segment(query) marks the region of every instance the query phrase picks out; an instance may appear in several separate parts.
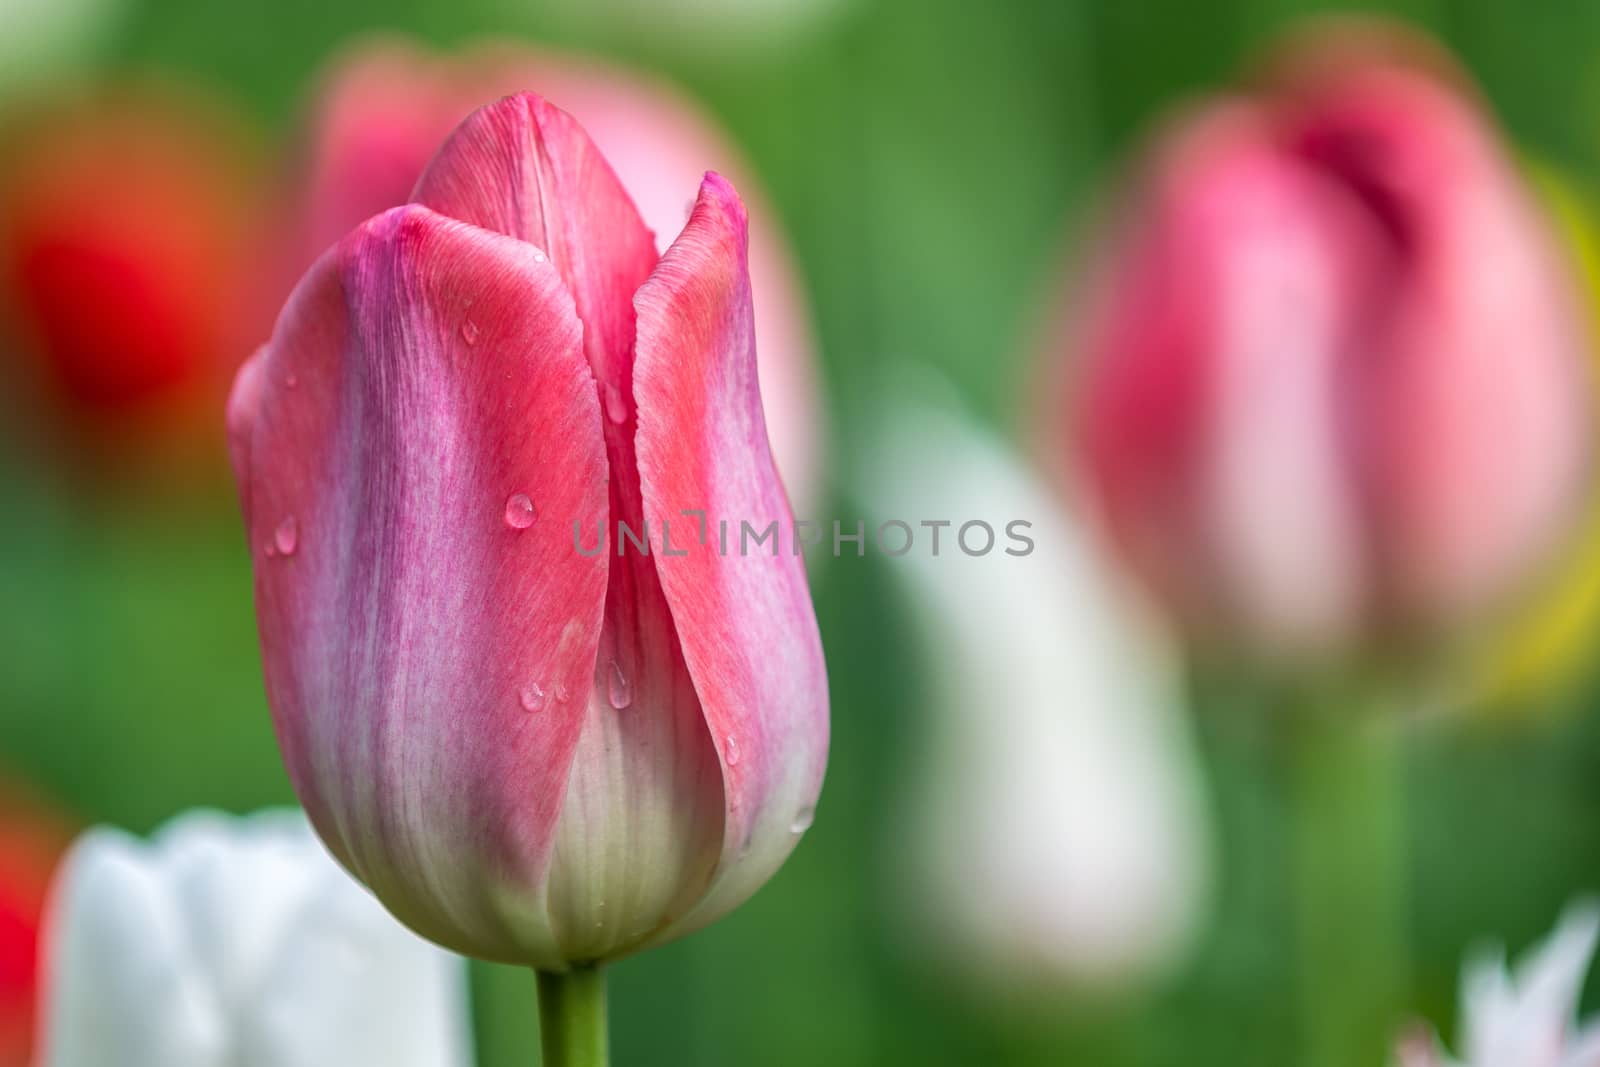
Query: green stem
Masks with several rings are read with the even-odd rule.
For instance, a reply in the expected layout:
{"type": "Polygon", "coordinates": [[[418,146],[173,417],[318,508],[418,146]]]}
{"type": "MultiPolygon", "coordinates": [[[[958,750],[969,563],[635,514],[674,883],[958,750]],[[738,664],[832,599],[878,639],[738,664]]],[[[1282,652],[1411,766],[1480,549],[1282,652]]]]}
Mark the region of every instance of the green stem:
{"type": "Polygon", "coordinates": [[[1308,1067],[1348,1067],[1388,1062],[1406,979],[1406,881],[1404,872],[1402,770],[1396,720],[1362,706],[1330,706],[1324,702],[1308,708],[1294,725],[1294,871],[1303,1063],[1308,1067]]]}
{"type": "Polygon", "coordinates": [[[538,997],[544,1067],[605,1067],[609,1063],[604,975],[598,965],[576,966],[567,973],[537,972],[538,997]]]}

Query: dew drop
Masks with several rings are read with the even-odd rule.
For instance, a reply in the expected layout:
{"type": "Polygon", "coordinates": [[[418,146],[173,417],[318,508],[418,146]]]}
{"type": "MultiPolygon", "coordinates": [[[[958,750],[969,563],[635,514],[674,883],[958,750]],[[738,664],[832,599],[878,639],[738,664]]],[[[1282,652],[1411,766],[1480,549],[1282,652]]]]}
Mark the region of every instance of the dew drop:
{"type": "Polygon", "coordinates": [[[524,710],[530,713],[539,711],[543,706],[545,698],[544,690],[536,683],[531,683],[521,689],[519,693],[519,702],[524,710]]]}
{"type": "Polygon", "coordinates": [[[815,811],[813,807],[807,806],[798,811],[791,824],[791,832],[797,835],[805,833],[811,826],[814,820],[815,811]]]}
{"type": "Polygon", "coordinates": [[[505,503],[504,520],[508,527],[519,530],[525,529],[532,525],[535,519],[535,507],[530,497],[523,493],[517,493],[510,496],[505,503]]]}
{"type": "Polygon", "coordinates": [[[627,419],[627,408],[620,387],[613,383],[607,383],[604,389],[604,404],[607,416],[614,424],[620,425],[625,423],[627,419]]]}
{"type": "Polygon", "coordinates": [[[273,538],[273,545],[280,554],[286,557],[291,556],[295,553],[298,543],[298,524],[295,516],[291,515],[284,518],[276,527],[273,538]]]}
{"type": "Polygon", "coordinates": [[[548,258],[544,251],[536,248],[533,253],[533,258],[534,262],[546,262],[548,258]]]}
{"type": "Polygon", "coordinates": [[[298,385],[298,376],[292,373],[287,376],[285,383],[289,389],[295,389],[298,385]]]}
{"type": "Polygon", "coordinates": [[[479,338],[480,330],[478,326],[472,319],[468,318],[463,323],[461,327],[461,336],[467,345],[474,345],[479,338]]]}
{"type": "Polygon", "coordinates": [[[740,759],[741,755],[738,743],[736,738],[730,734],[725,736],[725,758],[727,763],[730,767],[737,765],[740,759]]]}
{"type": "Polygon", "coordinates": [[[554,691],[557,701],[564,703],[569,700],[570,696],[569,689],[563,684],[558,684],[554,691]]]}
{"type": "Polygon", "coordinates": [[[609,700],[613,708],[619,710],[627,708],[632,703],[632,694],[631,687],[618,662],[613,661],[609,681],[609,700]]]}

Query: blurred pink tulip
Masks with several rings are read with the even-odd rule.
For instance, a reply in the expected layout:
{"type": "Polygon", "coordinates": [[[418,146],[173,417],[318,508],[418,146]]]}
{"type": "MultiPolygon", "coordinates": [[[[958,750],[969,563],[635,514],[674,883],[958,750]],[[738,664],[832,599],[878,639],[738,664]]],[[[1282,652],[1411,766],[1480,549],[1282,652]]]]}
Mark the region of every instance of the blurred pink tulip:
{"type": "Polygon", "coordinates": [[[1268,643],[1314,649],[1340,645],[1372,625],[1437,626],[1467,617],[1509,594],[1556,545],[1577,502],[1586,459],[1586,325],[1563,257],[1502,145],[1468,93],[1383,31],[1324,28],[1287,55],[1258,95],[1217,100],[1182,118],[1161,136],[1094,269],[1072,343],[1081,359],[1070,386],[1079,455],[1115,534],[1137,567],[1198,626],[1217,622],[1268,643]]]}
{"type": "Polygon", "coordinates": [[[728,181],[708,174],[686,227],[663,256],[607,162],[572,117],[529,93],[478,110],[438,152],[408,205],[370,219],[321,258],[295,291],[268,345],[241,370],[229,408],[230,433],[252,553],[268,694],[291,781],[328,847],[402,920],[442,944],[474,955],[562,971],[570,961],[603,961],[683,934],[734,908],[776,871],[810,821],[825,763],[829,724],[821,646],[787,502],[769,453],[755,371],[744,208],[728,181]],[[722,552],[686,510],[781,530],[776,554],[722,552]],[[648,555],[618,537],[592,553],[598,526],[651,531],[648,555]]]}
{"type": "Polygon", "coordinates": [[[801,513],[816,499],[822,438],[815,372],[815,342],[801,282],[775,218],[740,156],[699,107],[670,85],[594,59],[564,56],[508,43],[486,43],[451,58],[430,54],[399,39],[383,38],[357,46],[337,61],[322,87],[288,215],[298,220],[288,234],[290,245],[268,311],[275,311],[295,279],[323,250],[372,214],[408,201],[418,177],[442,141],[478,104],[531,88],[577,118],[615,170],[662,252],[683,226],[692,203],[686,196],[709,168],[726,175],[742,191],[754,222],[749,239],[759,371],[768,427],[780,472],[801,513]]]}

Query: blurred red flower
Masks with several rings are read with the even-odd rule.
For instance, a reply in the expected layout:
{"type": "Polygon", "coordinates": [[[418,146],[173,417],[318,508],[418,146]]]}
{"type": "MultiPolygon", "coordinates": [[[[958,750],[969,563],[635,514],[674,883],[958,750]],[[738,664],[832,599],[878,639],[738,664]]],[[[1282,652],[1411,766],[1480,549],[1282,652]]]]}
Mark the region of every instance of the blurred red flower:
{"type": "Polygon", "coordinates": [[[237,127],[208,102],[186,93],[165,89],[126,91],[63,104],[36,118],[10,139],[7,170],[0,178],[0,272],[8,332],[71,406],[97,413],[134,410],[224,381],[245,353],[231,351],[250,194],[244,142],[237,127]]]}
{"type": "Polygon", "coordinates": [[[37,994],[40,983],[40,933],[47,892],[55,867],[69,840],[66,824],[34,797],[12,786],[0,784],[0,1067],[22,1067],[29,1062],[34,1035],[37,994]]]}

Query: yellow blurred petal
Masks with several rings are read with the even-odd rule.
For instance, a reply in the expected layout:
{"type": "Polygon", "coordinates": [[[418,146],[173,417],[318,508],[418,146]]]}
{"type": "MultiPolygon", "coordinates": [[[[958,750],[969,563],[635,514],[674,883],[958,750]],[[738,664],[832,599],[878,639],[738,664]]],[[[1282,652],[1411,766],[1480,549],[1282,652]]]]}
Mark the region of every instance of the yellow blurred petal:
{"type": "MultiPolygon", "coordinates": [[[[1480,662],[1474,692],[1479,701],[1494,707],[1520,708],[1572,678],[1600,633],[1600,476],[1593,476],[1589,499],[1570,546],[1526,604],[1495,636],[1480,662]]],[[[1593,211],[1578,190],[1553,168],[1535,161],[1524,161],[1530,178],[1579,270],[1592,307],[1600,310],[1600,251],[1593,211]]],[[[1595,369],[1595,407],[1600,411],[1600,347],[1591,346],[1590,360],[1595,369]]]]}

